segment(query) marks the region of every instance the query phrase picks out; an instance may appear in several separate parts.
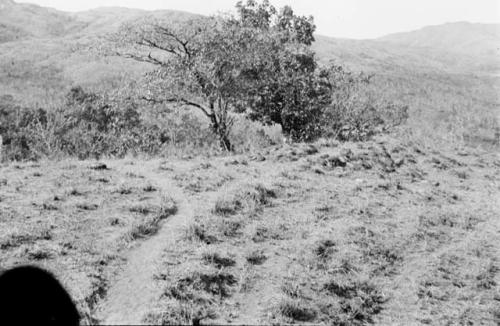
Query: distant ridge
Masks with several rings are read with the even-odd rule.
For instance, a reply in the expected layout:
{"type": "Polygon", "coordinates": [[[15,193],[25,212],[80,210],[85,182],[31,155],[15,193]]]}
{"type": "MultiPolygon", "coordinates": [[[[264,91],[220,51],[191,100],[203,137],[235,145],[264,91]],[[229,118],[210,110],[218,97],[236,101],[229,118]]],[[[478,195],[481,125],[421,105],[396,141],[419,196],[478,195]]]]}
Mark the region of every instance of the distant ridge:
{"type": "Polygon", "coordinates": [[[455,22],[432,26],[428,26],[418,30],[409,32],[392,34],[380,38],[377,40],[413,47],[423,47],[470,55],[493,56],[500,56],[500,24],[489,24],[462,22],[455,22]]]}
{"type": "MultiPolygon", "coordinates": [[[[139,78],[148,67],[122,58],[104,58],[89,51],[97,39],[102,35],[116,31],[124,22],[150,16],[175,23],[197,16],[191,13],[172,10],[149,11],[119,7],[104,7],[73,13],[7,0],[0,0],[0,91],[7,94],[26,93],[34,97],[47,92],[47,80],[56,85],[69,85],[68,80],[84,85],[112,85],[122,78],[139,78]]],[[[322,63],[333,61],[353,70],[391,76],[403,76],[433,74],[444,74],[500,76],[500,24],[482,24],[462,22],[425,27],[415,31],[393,34],[370,40],[355,40],[329,37],[317,35],[313,47],[322,63]]],[[[62,86],[49,88],[59,90],[62,86]]]]}

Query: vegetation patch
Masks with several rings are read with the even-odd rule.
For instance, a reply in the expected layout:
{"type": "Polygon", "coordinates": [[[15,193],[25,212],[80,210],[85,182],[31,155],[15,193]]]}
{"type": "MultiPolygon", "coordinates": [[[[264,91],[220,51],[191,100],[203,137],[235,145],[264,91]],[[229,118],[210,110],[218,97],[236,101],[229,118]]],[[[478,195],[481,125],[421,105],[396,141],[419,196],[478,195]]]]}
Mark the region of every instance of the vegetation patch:
{"type": "Polygon", "coordinates": [[[306,322],[310,322],[314,320],[317,315],[317,311],[306,302],[303,300],[285,298],[281,300],[276,308],[278,314],[293,321],[306,322]]]}
{"type": "Polygon", "coordinates": [[[222,215],[223,216],[236,214],[240,212],[253,213],[261,207],[270,203],[272,199],[277,197],[275,191],[268,188],[261,184],[255,185],[245,185],[233,192],[226,193],[217,199],[213,212],[218,215],[222,215]]]}
{"type": "Polygon", "coordinates": [[[264,263],[267,259],[267,257],[262,250],[253,250],[255,251],[250,251],[246,256],[246,261],[252,265],[260,265],[264,263]]]}
{"type": "Polygon", "coordinates": [[[236,261],[233,259],[229,257],[223,256],[216,252],[212,251],[209,251],[202,254],[202,260],[207,264],[215,266],[217,268],[230,267],[236,265],[236,261]]]}

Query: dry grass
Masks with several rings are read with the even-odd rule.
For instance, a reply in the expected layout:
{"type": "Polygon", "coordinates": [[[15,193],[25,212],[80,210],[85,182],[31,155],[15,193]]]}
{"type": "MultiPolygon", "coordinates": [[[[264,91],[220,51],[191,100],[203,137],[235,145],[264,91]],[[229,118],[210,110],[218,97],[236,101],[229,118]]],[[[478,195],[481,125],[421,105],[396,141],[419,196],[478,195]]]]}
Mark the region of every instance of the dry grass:
{"type": "Polygon", "coordinates": [[[336,325],[395,324],[496,324],[500,314],[498,299],[500,287],[498,203],[500,162],[497,156],[479,151],[442,151],[381,136],[372,142],[339,144],[323,141],[312,146],[299,144],[271,149],[262,161],[242,156],[171,160],[161,165],[169,169],[158,169],[158,162],[139,162],[124,169],[123,161],[109,162],[107,170],[89,170],[84,163],[25,165],[2,167],[2,178],[7,181],[0,183],[1,228],[0,257],[8,266],[22,262],[38,262],[63,272],[76,256],[77,274],[65,282],[83,305],[91,308],[104,297],[109,286],[109,276],[121,262],[120,257],[134,240],[154,235],[163,220],[176,212],[176,203],[162,195],[158,182],[175,182],[185,190],[179,209],[189,208],[191,219],[176,236],[176,246],[165,248],[154,282],[163,292],[144,320],[151,323],[264,323],[307,323],[336,325]],[[124,172],[146,165],[158,175],[158,179],[138,178],[124,172]],[[81,203],[98,205],[94,210],[78,208],[81,203]],[[35,168],[42,176],[32,176],[35,168]],[[225,164],[235,161],[247,164],[225,164]]]}
{"type": "MultiPolygon", "coordinates": [[[[220,295],[215,284],[213,292],[208,292],[195,281],[195,289],[185,287],[160,299],[156,307],[162,315],[169,314],[164,309],[193,302],[197,310],[218,312],[210,315],[210,323],[314,323],[339,325],[453,323],[470,322],[474,318],[493,325],[499,310],[494,297],[498,293],[499,271],[493,253],[499,227],[492,219],[500,210],[492,200],[499,192],[498,177],[491,177],[499,167],[494,156],[487,153],[474,153],[464,156],[400,142],[390,138],[381,138],[374,142],[346,144],[318,143],[315,147],[298,145],[271,150],[264,161],[249,160],[248,165],[228,164],[222,170],[219,159],[213,159],[206,169],[218,166],[217,174],[231,173],[235,178],[216,191],[198,192],[192,199],[196,214],[194,223],[187,227],[183,242],[166,256],[177,256],[177,265],[164,265],[165,276],[157,281],[168,288],[180,280],[186,280],[184,271],[189,270],[192,275],[204,275],[207,266],[236,276],[236,282],[220,295]],[[434,256],[461,246],[465,248],[482,237],[484,241],[476,246],[476,253],[487,243],[490,249],[477,259],[469,257],[472,253],[459,252],[454,260],[472,262],[454,276],[441,272],[453,259],[442,260],[436,268],[434,256]],[[442,288],[449,295],[439,296],[436,287],[442,288]],[[314,173],[317,166],[321,166],[323,174],[314,173]],[[473,299],[479,296],[484,299],[479,304],[473,299]],[[462,290],[449,291],[458,284],[462,290]],[[207,250],[199,254],[199,245],[207,250]]],[[[241,161],[237,157],[224,162],[241,161]]]]}
{"type": "Polygon", "coordinates": [[[36,166],[28,163],[0,167],[3,182],[0,188],[0,237],[0,254],[1,268],[22,264],[38,264],[50,269],[60,278],[78,303],[79,309],[88,322],[92,322],[93,310],[101,298],[105,296],[109,278],[120,264],[130,242],[151,235],[159,227],[159,222],[176,212],[176,206],[170,198],[152,190],[153,185],[119,171],[124,165],[121,160],[108,163],[108,169],[95,169],[89,162],[62,161],[42,163],[36,166]],[[138,203],[129,206],[123,205],[124,201],[138,203]],[[143,189],[144,193],[135,190],[133,194],[129,189],[143,189]],[[150,195],[144,202],[143,193],[150,195]]]}

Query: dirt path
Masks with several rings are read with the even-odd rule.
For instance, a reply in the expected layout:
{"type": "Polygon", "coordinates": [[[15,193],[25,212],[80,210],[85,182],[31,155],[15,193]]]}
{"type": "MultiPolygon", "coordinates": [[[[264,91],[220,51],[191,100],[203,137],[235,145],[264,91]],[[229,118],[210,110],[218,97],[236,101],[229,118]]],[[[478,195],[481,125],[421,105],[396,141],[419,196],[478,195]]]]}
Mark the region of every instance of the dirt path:
{"type": "Polygon", "coordinates": [[[193,218],[192,208],[182,190],[176,186],[174,181],[167,177],[160,175],[149,166],[136,171],[155,183],[163,193],[170,195],[174,200],[178,208],[178,213],[166,219],[157,234],[143,242],[137,247],[130,251],[127,256],[127,262],[121,272],[113,282],[108,290],[106,299],[101,302],[97,311],[96,316],[101,323],[109,325],[120,324],[141,324],[144,316],[154,302],[160,295],[161,289],[156,287],[153,278],[159,261],[164,249],[174,245],[182,228],[193,218]]]}

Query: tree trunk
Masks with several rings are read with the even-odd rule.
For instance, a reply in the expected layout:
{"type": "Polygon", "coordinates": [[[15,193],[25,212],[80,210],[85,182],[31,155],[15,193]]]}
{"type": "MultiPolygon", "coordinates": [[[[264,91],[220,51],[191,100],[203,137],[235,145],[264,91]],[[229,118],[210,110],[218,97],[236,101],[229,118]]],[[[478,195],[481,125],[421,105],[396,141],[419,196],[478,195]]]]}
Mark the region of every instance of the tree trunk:
{"type": "Polygon", "coordinates": [[[229,139],[225,133],[221,135],[220,136],[220,144],[223,149],[227,151],[232,151],[231,143],[229,139]]]}
{"type": "Polygon", "coordinates": [[[219,143],[222,149],[226,151],[230,151],[232,150],[231,143],[228,137],[227,133],[227,129],[224,124],[222,124],[217,120],[217,116],[213,113],[210,117],[211,121],[211,126],[213,131],[219,139],[219,143]]]}

